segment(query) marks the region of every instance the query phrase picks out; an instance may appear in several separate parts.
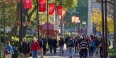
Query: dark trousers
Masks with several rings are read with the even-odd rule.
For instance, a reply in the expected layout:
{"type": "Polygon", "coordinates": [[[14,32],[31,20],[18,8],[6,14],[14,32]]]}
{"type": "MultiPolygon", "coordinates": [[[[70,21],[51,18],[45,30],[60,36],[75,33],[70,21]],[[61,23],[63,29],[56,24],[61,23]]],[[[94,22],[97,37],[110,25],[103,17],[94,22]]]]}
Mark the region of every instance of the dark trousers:
{"type": "Polygon", "coordinates": [[[53,47],[54,53],[55,55],[56,53],[56,48],[58,47],[53,47]]]}
{"type": "Polygon", "coordinates": [[[100,57],[102,58],[104,56],[101,54],[103,54],[102,51],[103,53],[103,49],[101,48],[100,48],[100,57]]]}
{"type": "Polygon", "coordinates": [[[87,49],[81,49],[80,51],[81,57],[79,58],[87,58],[87,49]]]}
{"type": "Polygon", "coordinates": [[[94,48],[95,47],[90,47],[89,50],[89,56],[93,56],[94,48]]]}
{"type": "Polygon", "coordinates": [[[77,53],[77,46],[75,46],[75,53],[77,53]]]}
{"type": "Polygon", "coordinates": [[[43,46],[43,54],[46,54],[46,46],[43,46]]]}
{"type": "Polygon", "coordinates": [[[50,53],[52,53],[53,46],[51,45],[49,45],[50,53]]]}

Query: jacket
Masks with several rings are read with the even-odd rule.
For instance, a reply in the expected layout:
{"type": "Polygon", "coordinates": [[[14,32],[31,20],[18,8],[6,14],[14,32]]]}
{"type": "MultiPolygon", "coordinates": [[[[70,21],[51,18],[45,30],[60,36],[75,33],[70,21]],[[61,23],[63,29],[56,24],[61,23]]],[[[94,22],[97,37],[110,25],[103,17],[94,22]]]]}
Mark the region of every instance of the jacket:
{"type": "Polygon", "coordinates": [[[53,44],[53,40],[54,39],[50,38],[48,40],[48,45],[52,46],[53,44]]]}
{"type": "Polygon", "coordinates": [[[32,41],[31,44],[30,48],[32,52],[32,50],[40,50],[40,46],[38,42],[34,43],[34,41],[32,41]]]}
{"type": "Polygon", "coordinates": [[[53,39],[53,43],[52,41],[53,47],[57,47],[57,40],[55,39],[53,39]]]}
{"type": "Polygon", "coordinates": [[[24,54],[28,54],[30,50],[29,45],[29,43],[27,42],[21,42],[20,48],[20,52],[24,54]]]}
{"type": "Polygon", "coordinates": [[[64,41],[62,38],[60,41],[59,39],[59,46],[63,46],[65,42],[64,41]]]}
{"type": "Polygon", "coordinates": [[[8,49],[8,53],[10,54],[14,54],[14,51],[11,45],[7,44],[9,45],[7,45],[4,47],[8,49]]]}

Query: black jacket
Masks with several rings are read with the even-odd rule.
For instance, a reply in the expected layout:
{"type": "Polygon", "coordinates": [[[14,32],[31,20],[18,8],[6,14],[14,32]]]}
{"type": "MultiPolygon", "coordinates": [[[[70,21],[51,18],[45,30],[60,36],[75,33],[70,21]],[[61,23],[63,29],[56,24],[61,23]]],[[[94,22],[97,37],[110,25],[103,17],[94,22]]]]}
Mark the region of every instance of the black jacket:
{"type": "Polygon", "coordinates": [[[38,39],[38,44],[39,42],[40,47],[42,47],[42,39],[38,39]]]}
{"type": "Polygon", "coordinates": [[[69,39],[66,44],[67,44],[67,47],[74,47],[74,41],[70,39],[69,39]]]}
{"type": "Polygon", "coordinates": [[[57,40],[55,39],[53,39],[53,43],[52,41],[53,47],[57,47],[57,40]]]}
{"type": "Polygon", "coordinates": [[[43,46],[45,47],[47,43],[47,41],[44,37],[42,40],[43,40],[43,46]]]}
{"type": "Polygon", "coordinates": [[[48,45],[52,45],[51,46],[53,45],[53,40],[54,39],[50,38],[48,40],[48,45]]]}
{"type": "Polygon", "coordinates": [[[26,54],[30,52],[30,50],[29,43],[27,42],[21,42],[20,48],[20,52],[24,54],[26,54]]]}
{"type": "Polygon", "coordinates": [[[64,40],[62,39],[63,40],[59,40],[59,46],[63,46],[64,44],[64,40]]]}

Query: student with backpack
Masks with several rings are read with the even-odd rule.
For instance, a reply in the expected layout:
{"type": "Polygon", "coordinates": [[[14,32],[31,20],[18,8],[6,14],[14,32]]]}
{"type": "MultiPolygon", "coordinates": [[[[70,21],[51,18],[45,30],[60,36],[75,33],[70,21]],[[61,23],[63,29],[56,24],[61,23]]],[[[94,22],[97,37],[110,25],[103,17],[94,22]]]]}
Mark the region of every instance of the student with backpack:
{"type": "Polygon", "coordinates": [[[67,43],[66,43],[68,51],[69,57],[69,58],[73,58],[74,45],[74,42],[72,38],[70,37],[68,41],[67,39],[67,43]]]}
{"type": "Polygon", "coordinates": [[[93,40],[92,38],[89,44],[89,56],[93,56],[94,46],[95,45],[93,40]]]}
{"type": "Polygon", "coordinates": [[[11,46],[9,41],[8,40],[6,47],[5,45],[4,52],[5,58],[12,58],[12,54],[14,54],[14,52],[12,46],[11,46]]]}

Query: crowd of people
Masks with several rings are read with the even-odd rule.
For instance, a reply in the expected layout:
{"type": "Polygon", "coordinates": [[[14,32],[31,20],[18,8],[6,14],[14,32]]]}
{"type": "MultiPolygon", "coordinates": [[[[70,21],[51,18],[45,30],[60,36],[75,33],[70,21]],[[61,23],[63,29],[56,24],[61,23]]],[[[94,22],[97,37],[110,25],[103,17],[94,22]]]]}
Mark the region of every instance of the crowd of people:
{"type": "MultiPolygon", "coordinates": [[[[48,39],[43,37],[41,37],[38,39],[37,39],[34,37],[31,38],[33,39],[29,42],[26,41],[26,38],[23,38],[21,44],[20,42],[20,47],[19,52],[20,50],[21,56],[23,58],[29,58],[27,57],[32,56],[32,58],[38,58],[38,53],[40,53],[42,47],[43,51],[43,55],[46,55],[46,53],[49,49],[50,53],[50,54],[54,54],[58,53],[56,51],[58,47],[59,49],[59,56],[65,55],[64,54],[64,44],[66,44],[66,46],[69,58],[73,58],[74,51],[75,53],[79,53],[80,57],[81,58],[87,58],[89,56],[93,56],[94,52],[97,56],[100,52],[100,57],[102,57],[102,43],[101,38],[103,37],[97,36],[92,36],[94,35],[87,36],[81,35],[79,36],[72,37],[70,36],[65,37],[67,38],[60,37],[60,38],[58,41],[56,38],[50,37],[48,39]],[[47,46],[49,47],[47,50],[47,46]]],[[[9,41],[5,47],[4,52],[6,58],[11,58],[13,53],[14,53],[12,46],[11,47],[10,43],[9,41]]]]}
{"type": "Polygon", "coordinates": [[[102,42],[101,38],[103,37],[97,36],[92,36],[94,35],[89,36],[85,36],[83,35],[81,36],[75,37],[75,38],[68,36],[65,40],[66,45],[69,52],[68,51],[69,55],[69,58],[72,58],[73,56],[73,52],[75,49],[75,54],[78,50],[80,57],[81,58],[87,58],[89,55],[90,57],[93,56],[94,52],[95,52],[97,56],[99,52],[100,53],[100,57],[102,58],[102,42]]]}

